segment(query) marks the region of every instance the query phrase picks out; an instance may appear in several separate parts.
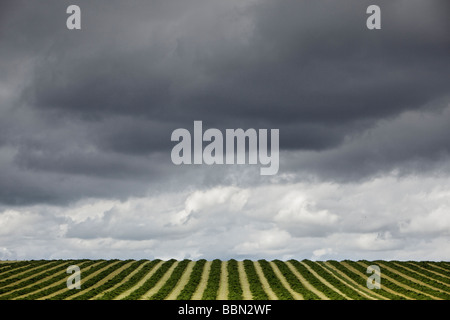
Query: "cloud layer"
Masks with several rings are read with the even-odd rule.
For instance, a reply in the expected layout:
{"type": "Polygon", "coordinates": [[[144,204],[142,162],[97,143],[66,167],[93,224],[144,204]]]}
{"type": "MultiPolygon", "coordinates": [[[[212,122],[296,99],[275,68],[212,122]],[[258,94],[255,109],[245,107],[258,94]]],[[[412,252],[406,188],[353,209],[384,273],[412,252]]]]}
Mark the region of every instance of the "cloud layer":
{"type": "Polygon", "coordinates": [[[38,258],[42,256],[51,258],[90,257],[115,258],[140,258],[169,257],[197,259],[201,257],[213,259],[219,255],[223,258],[282,258],[339,259],[343,257],[358,259],[441,259],[450,253],[446,244],[450,235],[450,221],[447,213],[450,209],[450,178],[430,178],[421,176],[401,178],[392,175],[361,183],[340,184],[330,183],[297,183],[277,184],[246,188],[218,186],[207,190],[196,190],[180,193],[169,193],[141,198],[130,198],[125,201],[88,199],[64,208],[41,205],[15,210],[4,210],[0,215],[1,226],[2,258],[38,258]]]}
{"type": "Polygon", "coordinates": [[[449,256],[445,248],[449,240],[448,202],[449,182],[450,61],[449,6],[447,1],[378,1],[382,11],[382,30],[368,31],[366,25],[368,1],[331,1],[263,0],[229,1],[191,0],[115,1],[77,1],[82,11],[82,31],[68,31],[65,26],[67,1],[3,1],[0,10],[0,258],[78,257],[262,257],[442,259],[449,256]],[[171,132],[178,127],[192,130],[193,120],[202,120],[205,128],[276,128],[280,130],[280,171],[275,177],[260,177],[258,168],[250,166],[174,166],[170,160],[171,132]]]}

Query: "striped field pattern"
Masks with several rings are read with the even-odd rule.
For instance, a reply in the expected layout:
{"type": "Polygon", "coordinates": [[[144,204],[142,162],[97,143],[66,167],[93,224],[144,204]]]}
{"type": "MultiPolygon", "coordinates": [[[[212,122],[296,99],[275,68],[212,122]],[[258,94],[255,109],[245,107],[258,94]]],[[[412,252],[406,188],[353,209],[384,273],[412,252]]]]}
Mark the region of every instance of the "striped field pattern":
{"type": "Polygon", "coordinates": [[[450,262],[410,261],[326,261],[292,260],[286,261],[246,260],[242,261],[170,260],[166,261],[156,260],[33,260],[31,261],[0,261],[0,300],[406,300],[450,300],[450,262]],[[68,290],[66,282],[70,275],[66,272],[69,265],[77,265],[81,270],[81,289],[68,290]],[[367,289],[367,280],[370,275],[366,273],[368,265],[378,265],[381,271],[381,289],[367,289]]]}

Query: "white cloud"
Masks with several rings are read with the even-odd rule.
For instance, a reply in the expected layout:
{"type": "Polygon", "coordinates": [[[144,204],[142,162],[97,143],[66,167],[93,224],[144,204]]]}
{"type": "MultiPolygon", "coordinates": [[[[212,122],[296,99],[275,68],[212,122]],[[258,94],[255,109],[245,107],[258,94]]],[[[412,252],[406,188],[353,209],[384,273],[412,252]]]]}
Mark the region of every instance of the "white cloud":
{"type": "Polygon", "coordinates": [[[248,256],[259,255],[263,256],[267,254],[279,251],[283,252],[284,248],[288,246],[290,241],[291,241],[291,237],[289,233],[283,230],[276,228],[269,230],[248,230],[249,234],[246,238],[250,238],[249,240],[242,243],[240,243],[233,248],[233,251],[240,255],[246,255],[248,256]]]}
{"type": "Polygon", "coordinates": [[[283,258],[342,259],[346,258],[387,259],[445,259],[448,255],[443,246],[448,245],[450,224],[449,210],[450,176],[396,176],[392,174],[359,183],[335,184],[310,181],[299,183],[273,183],[250,188],[234,186],[220,186],[183,192],[163,193],[140,198],[130,198],[125,201],[91,199],[72,204],[69,208],[63,207],[37,205],[0,211],[0,239],[2,243],[2,257],[10,259],[16,258],[99,257],[143,258],[147,257],[236,258],[283,258]]]}
{"type": "Polygon", "coordinates": [[[331,213],[325,209],[317,209],[314,201],[306,198],[305,191],[291,191],[286,196],[281,199],[281,208],[274,217],[274,221],[278,222],[287,226],[296,226],[305,229],[313,227],[328,227],[334,225],[338,220],[337,215],[331,213]]]}
{"type": "Polygon", "coordinates": [[[234,211],[239,210],[244,206],[247,201],[249,194],[249,192],[245,190],[242,190],[236,187],[219,187],[221,186],[204,191],[196,191],[189,195],[185,202],[185,210],[189,213],[194,212],[198,212],[210,210],[214,210],[215,207],[220,206],[224,206],[224,204],[232,210],[234,211]]]}
{"type": "Polygon", "coordinates": [[[324,256],[328,256],[334,253],[334,250],[331,248],[322,248],[313,251],[313,255],[311,259],[315,261],[316,260],[318,260],[324,257],[324,256]]]}
{"type": "Polygon", "coordinates": [[[400,229],[402,233],[412,233],[429,235],[438,234],[450,236],[450,207],[442,205],[429,213],[419,216],[415,216],[408,221],[400,225],[400,229]]]}
{"type": "Polygon", "coordinates": [[[379,233],[370,233],[358,235],[355,240],[355,243],[358,249],[361,249],[371,251],[379,251],[383,250],[383,251],[395,249],[399,247],[399,240],[393,239],[391,234],[388,232],[381,232],[379,233]]]}

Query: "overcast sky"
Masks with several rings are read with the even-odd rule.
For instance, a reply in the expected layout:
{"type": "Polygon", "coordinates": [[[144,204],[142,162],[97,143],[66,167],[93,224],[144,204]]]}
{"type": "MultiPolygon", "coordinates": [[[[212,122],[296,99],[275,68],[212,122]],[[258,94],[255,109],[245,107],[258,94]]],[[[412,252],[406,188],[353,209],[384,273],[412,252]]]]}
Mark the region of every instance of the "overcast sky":
{"type": "Polygon", "coordinates": [[[450,3],[445,0],[346,1],[256,0],[162,0],[146,1],[78,0],[74,1],[48,0],[32,1],[0,0],[0,259],[108,258],[273,259],[361,259],[450,260],[450,3]],[[280,169],[275,176],[261,176],[257,165],[174,165],[171,160],[171,132],[177,128],[193,129],[193,120],[201,120],[205,129],[280,129],[280,169]],[[381,30],[366,29],[366,8],[373,3],[381,7],[381,30]],[[67,8],[72,3],[81,7],[81,30],[66,29],[67,8]]]}

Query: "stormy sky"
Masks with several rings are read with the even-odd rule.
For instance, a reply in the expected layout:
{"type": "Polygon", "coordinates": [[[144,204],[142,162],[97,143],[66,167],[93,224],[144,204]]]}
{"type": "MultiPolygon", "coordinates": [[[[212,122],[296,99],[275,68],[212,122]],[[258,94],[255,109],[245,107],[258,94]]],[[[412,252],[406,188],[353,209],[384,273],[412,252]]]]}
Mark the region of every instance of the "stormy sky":
{"type": "Polygon", "coordinates": [[[450,6],[446,0],[343,1],[263,0],[113,0],[39,1],[1,0],[0,5],[0,259],[106,258],[275,259],[361,259],[448,260],[450,253],[450,6]],[[173,165],[171,133],[179,127],[192,131],[194,120],[201,120],[205,129],[280,129],[280,169],[275,176],[261,176],[256,165],[173,165]],[[66,8],[73,3],[81,7],[81,30],[68,30],[66,8]],[[381,7],[381,30],[368,30],[366,8],[373,3],[381,7]]]}

